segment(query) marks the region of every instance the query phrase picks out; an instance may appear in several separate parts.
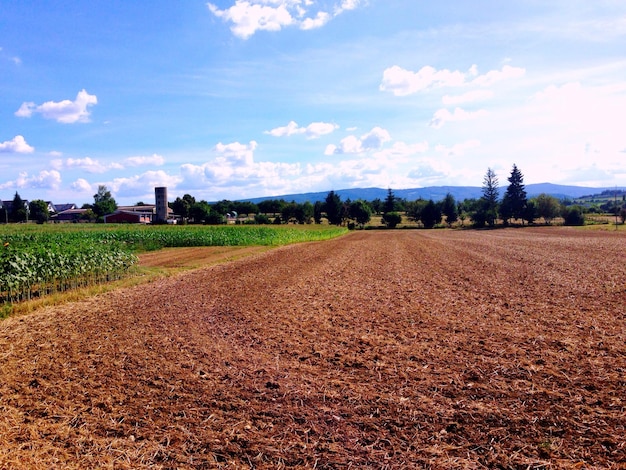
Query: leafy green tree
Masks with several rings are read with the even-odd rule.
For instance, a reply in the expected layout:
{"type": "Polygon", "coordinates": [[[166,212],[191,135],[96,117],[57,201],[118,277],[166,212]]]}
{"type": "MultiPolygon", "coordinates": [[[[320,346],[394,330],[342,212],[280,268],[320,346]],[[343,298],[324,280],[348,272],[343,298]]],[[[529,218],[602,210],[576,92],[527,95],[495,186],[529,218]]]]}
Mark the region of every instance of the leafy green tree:
{"type": "Polygon", "coordinates": [[[224,200],[219,201],[212,205],[212,209],[218,213],[222,215],[225,215],[235,210],[234,208],[234,204],[232,201],[224,199],[224,200]]]}
{"type": "Polygon", "coordinates": [[[376,198],[370,202],[370,207],[371,205],[374,214],[378,214],[382,213],[383,203],[380,198],[376,198]]]}
{"type": "Polygon", "coordinates": [[[308,200],[306,202],[296,205],[295,214],[296,221],[300,224],[309,224],[313,221],[314,207],[308,200]]]}
{"type": "Polygon", "coordinates": [[[564,225],[571,225],[575,226],[580,225],[584,225],[585,221],[585,218],[582,207],[577,205],[573,205],[569,206],[563,206],[562,216],[564,220],[564,225]]]}
{"type": "Polygon", "coordinates": [[[407,210],[407,215],[412,221],[418,222],[421,220],[422,212],[428,201],[421,198],[413,202],[408,205],[407,210]]]}
{"type": "Polygon", "coordinates": [[[314,205],[314,211],[313,215],[315,223],[317,224],[321,224],[323,212],[323,208],[324,206],[322,202],[320,201],[316,201],[314,205]]]}
{"type": "Polygon", "coordinates": [[[442,221],[442,213],[440,207],[432,199],[427,202],[422,211],[420,219],[425,228],[430,229],[442,221]]]}
{"type": "Polygon", "coordinates": [[[212,225],[218,225],[225,224],[226,222],[224,215],[220,214],[213,210],[211,210],[209,214],[205,217],[204,222],[205,224],[212,225]]]}
{"type": "Polygon", "coordinates": [[[524,208],[523,219],[530,225],[534,224],[534,223],[537,218],[537,208],[535,202],[531,200],[529,200],[524,208]]]}
{"type": "Polygon", "coordinates": [[[237,201],[233,203],[233,210],[240,214],[244,215],[249,216],[249,214],[254,214],[259,212],[258,205],[252,202],[248,201],[237,201]]]}
{"type": "Polygon", "coordinates": [[[193,204],[189,210],[189,216],[193,221],[193,222],[198,224],[202,223],[206,223],[207,218],[208,218],[212,211],[212,207],[206,201],[202,200],[193,204]]]}
{"type": "Polygon", "coordinates": [[[97,218],[98,221],[102,221],[104,216],[111,213],[115,212],[118,206],[115,200],[112,196],[110,192],[105,185],[99,185],[97,193],[93,196],[94,198],[94,203],[92,209],[97,218]]]}
{"type": "Polygon", "coordinates": [[[500,217],[502,219],[504,226],[509,225],[511,219],[513,215],[513,211],[511,199],[508,194],[505,194],[502,200],[499,205],[498,210],[500,217]]]}
{"type": "Polygon", "coordinates": [[[327,219],[330,225],[340,225],[342,222],[342,217],[343,207],[340,196],[331,190],[328,194],[325,200],[324,207],[326,214],[327,219]]]}
{"type": "Polygon", "coordinates": [[[386,227],[391,229],[396,228],[397,225],[401,223],[402,219],[402,215],[396,212],[388,212],[383,215],[382,218],[383,223],[385,223],[386,227]]]}
{"type": "Polygon", "coordinates": [[[466,219],[467,219],[469,210],[468,211],[468,207],[466,204],[466,199],[465,201],[459,202],[457,205],[458,218],[461,222],[461,224],[463,227],[466,219]]]}
{"type": "Polygon", "coordinates": [[[524,219],[525,208],[527,203],[527,196],[523,182],[523,175],[516,165],[514,164],[508,179],[509,183],[504,196],[510,208],[511,216],[514,219],[524,219]]]}
{"type": "Polygon", "coordinates": [[[254,219],[255,223],[261,225],[269,225],[271,222],[269,218],[266,214],[258,213],[259,214],[255,214],[254,219]]]}
{"type": "Polygon", "coordinates": [[[185,194],[182,198],[178,197],[169,205],[174,212],[174,213],[180,216],[184,219],[190,218],[190,214],[191,208],[196,202],[195,198],[189,194],[185,194]]]}
{"type": "Polygon", "coordinates": [[[481,203],[482,201],[481,207],[477,208],[473,217],[475,222],[482,221],[482,225],[487,222],[490,226],[494,226],[497,216],[499,193],[499,184],[498,179],[494,171],[489,167],[483,181],[481,203]]]}
{"type": "Polygon", "coordinates": [[[360,199],[359,200],[352,202],[349,209],[350,218],[355,220],[357,224],[359,224],[362,229],[371,219],[372,209],[368,202],[360,199]]]}
{"type": "Polygon", "coordinates": [[[550,195],[543,193],[536,197],[535,202],[536,207],[537,211],[537,216],[543,218],[546,224],[550,225],[555,218],[559,216],[561,211],[560,204],[558,199],[550,195]]]}
{"type": "Polygon", "coordinates": [[[457,204],[454,197],[448,192],[441,205],[441,211],[446,220],[448,227],[451,227],[453,223],[458,220],[458,213],[457,204]]]}
{"type": "Polygon", "coordinates": [[[284,201],[272,199],[268,199],[263,201],[262,201],[257,204],[259,212],[266,214],[271,214],[273,215],[278,214],[281,212],[284,201]]]}
{"type": "Polygon", "coordinates": [[[23,222],[27,220],[28,216],[27,207],[24,200],[19,196],[18,192],[16,192],[14,197],[12,203],[9,213],[9,222],[23,222]]]}
{"type": "Polygon", "coordinates": [[[45,201],[38,199],[39,200],[34,200],[29,203],[29,208],[30,216],[31,220],[35,220],[37,223],[42,224],[48,221],[50,217],[48,205],[45,201]]]}

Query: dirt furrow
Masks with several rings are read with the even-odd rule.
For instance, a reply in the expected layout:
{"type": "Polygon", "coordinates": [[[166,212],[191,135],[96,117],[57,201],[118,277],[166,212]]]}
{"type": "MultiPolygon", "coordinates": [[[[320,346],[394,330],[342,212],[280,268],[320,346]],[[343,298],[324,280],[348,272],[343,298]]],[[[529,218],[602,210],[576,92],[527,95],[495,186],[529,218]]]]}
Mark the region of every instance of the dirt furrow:
{"type": "Polygon", "coordinates": [[[524,468],[543,465],[555,468],[618,468],[626,463],[624,422],[626,358],[624,237],[588,235],[557,229],[482,232],[436,231],[357,232],[337,240],[285,247],[227,264],[208,267],[156,282],[0,323],[0,468],[348,468],[524,468]]]}

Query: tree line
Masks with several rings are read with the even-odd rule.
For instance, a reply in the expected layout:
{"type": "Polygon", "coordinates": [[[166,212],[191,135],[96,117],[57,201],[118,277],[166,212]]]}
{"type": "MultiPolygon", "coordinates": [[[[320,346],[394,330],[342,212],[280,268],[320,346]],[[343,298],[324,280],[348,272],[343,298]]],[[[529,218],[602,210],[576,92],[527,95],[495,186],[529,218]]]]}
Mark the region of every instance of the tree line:
{"type": "MultiPolygon", "coordinates": [[[[222,200],[214,203],[196,199],[188,194],[176,198],[168,207],[185,223],[208,224],[224,224],[230,218],[240,223],[269,224],[320,224],[325,218],[330,225],[344,225],[353,228],[364,228],[371,220],[373,215],[380,215],[382,223],[389,228],[395,228],[401,223],[403,216],[425,228],[432,228],[443,223],[449,227],[458,222],[464,227],[466,220],[474,227],[493,227],[497,225],[532,224],[540,218],[548,225],[561,216],[565,225],[582,225],[585,221],[584,208],[545,194],[529,199],[526,192],[522,173],[515,163],[507,179],[508,183],[501,199],[498,178],[492,169],[488,168],[483,180],[481,197],[457,201],[449,192],[442,201],[419,199],[412,201],[396,197],[390,188],[384,200],[342,200],[339,194],[332,189],[323,201],[298,203],[281,199],[270,199],[259,202],[222,200]]],[[[27,206],[16,191],[10,210],[0,208],[0,222],[17,222],[32,220],[42,223],[49,219],[48,204],[41,200],[33,200],[27,206]]],[[[115,211],[118,206],[107,187],[102,184],[94,196],[94,203],[81,206],[86,211],[82,218],[91,221],[102,221],[104,216],[115,211]]],[[[626,202],[623,197],[621,206],[610,206],[620,216],[623,224],[626,219],[626,202]]],[[[140,201],[135,205],[144,205],[140,201]]]]}

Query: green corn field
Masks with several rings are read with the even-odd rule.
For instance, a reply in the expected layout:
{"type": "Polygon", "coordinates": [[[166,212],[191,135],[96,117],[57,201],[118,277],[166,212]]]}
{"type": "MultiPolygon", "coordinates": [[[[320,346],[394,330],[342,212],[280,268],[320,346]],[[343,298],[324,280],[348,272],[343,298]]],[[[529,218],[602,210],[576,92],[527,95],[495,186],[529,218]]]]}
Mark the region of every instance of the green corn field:
{"type": "Polygon", "coordinates": [[[84,225],[70,225],[37,225],[0,226],[0,303],[13,303],[81,287],[104,283],[127,276],[138,259],[135,253],[169,247],[226,246],[250,246],[255,245],[276,246],[294,243],[328,239],[346,233],[346,229],[337,227],[263,226],[142,226],[128,225],[118,226],[84,225]]]}

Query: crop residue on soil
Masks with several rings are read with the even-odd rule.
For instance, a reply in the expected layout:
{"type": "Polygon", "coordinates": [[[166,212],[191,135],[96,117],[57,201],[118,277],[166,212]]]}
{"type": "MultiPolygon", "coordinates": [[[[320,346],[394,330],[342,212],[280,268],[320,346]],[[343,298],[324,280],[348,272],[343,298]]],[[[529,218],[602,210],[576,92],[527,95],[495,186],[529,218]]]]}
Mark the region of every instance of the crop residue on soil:
{"type": "Polygon", "coordinates": [[[626,401],[626,236],[616,233],[549,228],[489,231],[393,231],[359,232],[331,241],[284,247],[241,260],[188,272],[178,276],[0,322],[0,468],[445,468],[623,468],[626,463],[625,411],[626,401]]]}

